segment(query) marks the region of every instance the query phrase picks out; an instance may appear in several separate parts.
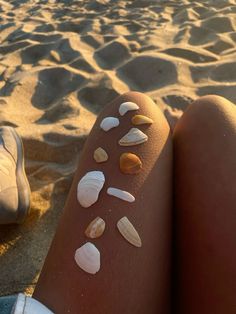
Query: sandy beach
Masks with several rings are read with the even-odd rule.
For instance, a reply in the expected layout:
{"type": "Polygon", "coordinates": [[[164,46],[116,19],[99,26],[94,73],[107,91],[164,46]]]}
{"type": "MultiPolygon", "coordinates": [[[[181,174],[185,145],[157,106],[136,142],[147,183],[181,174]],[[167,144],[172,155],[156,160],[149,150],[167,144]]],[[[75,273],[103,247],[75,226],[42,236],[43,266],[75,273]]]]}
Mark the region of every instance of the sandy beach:
{"type": "Polygon", "coordinates": [[[0,296],[24,291],[30,295],[34,288],[63,208],[84,143],[95,121],[98,114],[107,103],[117,96],[129,90],[135,90],[148,94],[163,111],[167,108],[184,111],[188,104],[202,95],[218,94],[236,103],[236,0],[171,1],[151,0],[110,1],[106,0],[16,0],[8,1],[0,0],[0,125],[14,126],[22,138],[25,152],[26,170],[32,192],[31,213],[22,226],[0,226],[0,296]]]}

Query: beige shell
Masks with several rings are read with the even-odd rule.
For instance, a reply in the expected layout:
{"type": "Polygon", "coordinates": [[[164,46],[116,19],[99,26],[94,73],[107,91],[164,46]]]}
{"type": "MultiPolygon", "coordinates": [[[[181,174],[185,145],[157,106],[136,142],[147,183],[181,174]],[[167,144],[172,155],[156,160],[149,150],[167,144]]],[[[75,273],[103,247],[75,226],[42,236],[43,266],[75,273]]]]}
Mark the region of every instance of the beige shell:
{"type": "Polygon", "coordinates": [[[123,153],[120,157],[120,171],[126,174],[137,174],[142,168],[142,163],[139,157],[136,155],[132,153],[123,153]]]}
{"type": "Polygon", "coordinates": [[[93,154],[94,159],[97,163],[101,163],[107,161],[108,159],[108,155],[107,153],[103,148],[99,147],[94,151],[94,156],[93,154]]]}
{"type": "Polygon", "coordinates": [[[140,237],[138,233],[132,224],[128,219],[128,218],[124,216],[124,217],[120,219],[117,223],[117,227],[120,232],[122,235],[128,242],[137,247],[141,247],[142,245],[142,243],[140,237]]]}
{"type": "Polygon", "coordinates": [[[85,231],[85,235],[89,238],[96,238],[100,237],[103,233],[105,229],[105,222],[102,218],[98,217],[97,217],[89,224],[85,231]]]}
{"type": "Polygon", "coordinates": [[[119,144],[122,146],[132,146],[140,144],[145,142],[148,140],[148,136],[145,134],[140,130],[136,128],[131,128],[129,132],[122,137],[119,141],[119,144]]]}
{"type": "Polygon", "coordinates": [[[132,123],[135,125],[152,124],[153,122],[154,121],[150,118],[146,116],[142,115],[136,115],[132,117],[132,123]]]}

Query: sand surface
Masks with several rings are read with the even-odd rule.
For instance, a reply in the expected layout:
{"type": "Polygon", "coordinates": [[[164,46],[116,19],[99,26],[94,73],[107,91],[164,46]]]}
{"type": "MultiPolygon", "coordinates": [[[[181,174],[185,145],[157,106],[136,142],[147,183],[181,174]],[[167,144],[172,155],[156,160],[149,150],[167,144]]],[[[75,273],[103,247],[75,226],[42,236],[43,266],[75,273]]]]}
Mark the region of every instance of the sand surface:
{"type": "Polygon", "coordinates": [[[164,110],[167,106],[181,110],[185,109],[189,103],[201,95],[212,93],[224,96],[232,101],[236,101],[236,0],[174,1],[148,0],[67,0],[0,0],[0,125],[8,125],[16,127],[23,140],[26,160],[26,170],[32,191],[32,209],[30,215],[22,226],[0,226],[0,295],[9,294],[22,291],[32,293],[62,210],[84,142],[98,114],[105,104],[118,95],[130,90],[146,92],[164,110]]]}

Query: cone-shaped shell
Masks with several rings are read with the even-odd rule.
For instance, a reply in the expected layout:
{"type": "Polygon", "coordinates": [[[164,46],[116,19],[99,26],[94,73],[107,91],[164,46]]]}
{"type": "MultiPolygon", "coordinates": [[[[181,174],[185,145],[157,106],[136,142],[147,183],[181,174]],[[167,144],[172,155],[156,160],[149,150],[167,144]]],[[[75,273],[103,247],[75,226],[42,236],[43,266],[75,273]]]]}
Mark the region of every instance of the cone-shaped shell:
{"type": "Polygon", "coordinates": [[[140,159],[137,155],[130,153],[123,153],[120,157],[120,170],[125,174],[137,174],[142,168],[142,163],[140,159]]]}
{"type": "Polygon", "coordinates": [[[97,163],[101,163],[107,161],[108,159],[108,155],[107,153],[103,148],[99,147],[94,151],[94,156],[93,154],[94,159],[97,163]]]}
{"type": "Polygon", "coordinates": [[[138,233],[132,224],[128,219],[127,217],[123,217],[118,221],[117,226],[118,229],[122,235],[128,242],[137,247],[141,247],[142,245],[142,243],[140,237],[138,233]]]}
{"type": "Polygon", "coordinates": [[[100,171],[91,171],[86,174],[86,175],[82,177],[78,184],[77,189],[77,199],[81,206],[86,208],[90,206],[96,202],[98,198],[100,192],[103,187],[105,180],[104,174],[100,171]]]}
{"type": "Polygon", "coordinates": [[[96,274],[100,269],[100,253],[96,246],[89,242],[88,242],[76,250],[75,255],[75,260],[78,266],[83,270],[88,273],[92,274],[96,274]]]}
{"type": "Polygon", "coordinates": [[[138,110],[139,108],[139,107],[136,103],[132,102],[125,102],[121,104],[119,108],[119,112],[121,116],[123,116],[129,111],[138,110]]]}
{"type": "Polygon", "coordinates": [[[129,202],[133,202],[135,201],[135,197],[133,195],[126,191],[121,190],[117,188],[113,188],[111,187],[107,189],[107,194],[118,198],[125,201],[129,202]]]}
{"type": "Polygon", "coordinates": [[[142,115],[136,115],[132,117],[132,123],[135,125],[152,124],[153,122],[154,121],[150,118],[146,116],[142,115]]]}
{"type": "Polygon", "coordinates": [[[100,237],[103,233],[105,229],[105,222],[102,218],[98,217],[97,217],[89,224],[85,231],[85,235],[89,238],[96,238],[100,237]]]}
{"type": "Polygon", "coordinates": [[[118,126],[119,124],[119,119],[114,117],[107,117],[103,119],[100,125],[100,126],[104,131],[108,131],[113,128],[118,126]]]}
{"type": "Polygon", "coordinates": [[[119,144],[122,146],[132,146],[140,144],[145,142],[148,140],[148,136],[145,134],[140,130],[136,128],[131,128],[129,132],[122,137],[119,141],[119,144]]]}

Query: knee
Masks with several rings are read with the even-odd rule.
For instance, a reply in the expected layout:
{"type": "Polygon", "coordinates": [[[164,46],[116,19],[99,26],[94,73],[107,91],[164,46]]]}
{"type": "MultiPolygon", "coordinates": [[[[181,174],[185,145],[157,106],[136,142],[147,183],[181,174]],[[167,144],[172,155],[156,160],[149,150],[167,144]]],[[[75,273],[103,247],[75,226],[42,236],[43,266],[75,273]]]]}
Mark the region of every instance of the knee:
{"type": "Polygon", "coordinates": [[[174,131],[174,137],[179,136],[183,133],[188,133],[189,137],[193,131],[195,135],[197,132],[199,135],[211,130],[214,132],[216,128],[220,128],[231,120],[233,114],[235,116],[236,112],[235,105],[225,98],[217,95],[206,95],[208,96],[203,96],[198,99],[191,104],[178,122],[174,131]]]}

